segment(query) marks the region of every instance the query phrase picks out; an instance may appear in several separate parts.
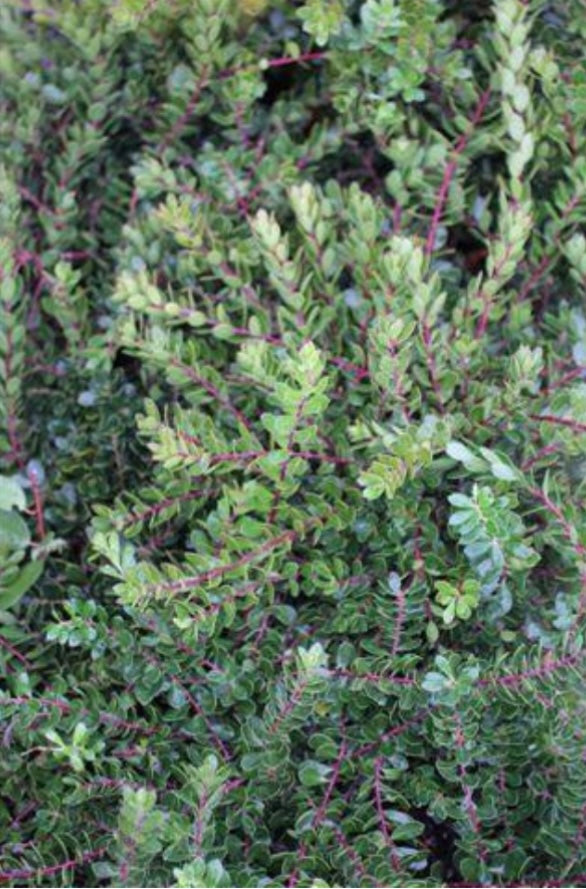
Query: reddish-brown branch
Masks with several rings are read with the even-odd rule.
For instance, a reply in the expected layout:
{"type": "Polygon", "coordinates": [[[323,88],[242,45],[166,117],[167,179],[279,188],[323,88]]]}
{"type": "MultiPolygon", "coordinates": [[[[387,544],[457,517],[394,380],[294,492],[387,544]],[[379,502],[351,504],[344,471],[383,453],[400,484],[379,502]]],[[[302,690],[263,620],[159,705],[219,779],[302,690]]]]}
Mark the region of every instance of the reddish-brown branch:
{"type": "Polygon", "coordinates": [[[182,691],[194,712],[202,719],[215,747],[226,761],[232,759],[232,754],[215,729],[205,714],[202,708],[194,696],[180,679],[175,674],[168,674],[171,681],[182,691]]]}
{"type": "Polygon", "coordinates": [[[583,433],[586,432],[586,423],[582,423],[573,419],[546,414],[529,414],[529,419],[550,424],[563,426],[579,433],[583,433]]]}
{"type": "Polygon", "coordinates": [[[535,455],[524,462],[521,466],[522,471],[525,472],[531,468],[543,458],[559,451],[561,446],[558,444],[553,444],[541,448],[535,455]]]}
{"type": "Polygon", "coordinates": [[[375,880],[373,876],[367,873],[364,864],[355,849],[351,846],[343,833],[339,828],[335,828],[334,833],[336,840],[343,849],[347,857],[353,864],[357,874],[362,882],[366,885],[381,889],[381,884],[375,880]]]}
{"type": "Polygon", "coordinates": [[[500,676],[489,676],[478,680],[477,684],[480,688],[492,685],[503,686],[517,686],[529,681],[540,678],[544,678],[555,673],[560,670],[570,669],[577,666],[586,656],[586,652],[582,652],[576,655],[567,655],[556,659],[549,655],[544,658],[543,662],[536,667],[529,668],[514,674],[507,674],[500,676]]]}
{"type": "Polygon", "coordinates": [[[328,360],[334,365],[339,367],[343,370],[353,374],[358,383],[365,379],[369,378],[370,374],[367,367],[362,367],[343,358],[339,357],[335,357],[328,360]]]}
{"type": "Polygon", "coordinates": [[[248,420],[230,401],[226,396],[222,394],[216,386],[200,375],[191,367],[181,362],[177,359],[169,359],[169,365],[178,369],[190,380],[203,389],[219,403],[229,410],[235,417],[247,430],[251,431],[251,427],[248,420]]]}
{"type": "MultiPolygon", "coordinates": [[[[274,68],[297,64],[310,61],[317,61],[325,59],[328,54],[324,51],[309,51],[295,56],[286,56],[263,60],[263,66],[266,68],[274,68]]],[[[219,79],[227,79],[245,71],[258,70],[258,64],[251,65],[249,64],[225,69],[217,75],[219,79]]]]}
{"type": "Polygon", "coordinates": [[[302,843],[297,850],[296,858],[298,863],[290,874],[287,880],[286,886],[292,889],[297,886],[299,875],[299,864],[305,860],[307,853],[306,846],[302,843]]]}
{"type": "Polygon", "coordinates": [[[421,323],[421,335],[425,353],[428,373],[437,402],[438,409],[442,415],[446,412],[441,391],[441,387],[437,375],[437,366],[432,344],[432,332],[430,327],[426,318],[424,317],[421,323]]]}
{"type": "Polygon", "coordinates": [[[408,588],[406,591],[401,584],[395,596],[396,602],[396,612],[392,635],[392,644],[391,653],[394,657],[398,653],[401,643],[401,636],[406,616],[407,596],[408,588]]]}
{"type": "Polygon", "coordinates": [[[198,489],[173,497],[165,498],[158,503],[139,512],[130,514],[123,520],[123,527],[129,527],[157,516],[166,509],[176,504],[191,501],[200,497],[206,492],[202,489],[198,489]]]}
{"type": "MultiPolygon", "coordinates": [[[[518,298],[519,302],[525,300],[527,296],[543,275],[553,264],[557,256],[553,253],[545,253],[538,265],[534,268],[529,277],[520,290],[518,298]]],[[[561,214],[560,219],[563,224],[580,200],[580,195],[574,194],[568,201],[561,214]]],[[[561,232],[561,228],[553,238],[552,245],[554,248],[559,247],[561,232]]],[[[561,255],[560,251],[557,255],[561,255]]]]}
{"type": "MultiPolygon", "coordinates": [[[[11,455],[21,471],[25,463],[23,451],[18,432],[18,420],[14,408],[13,399],[8,396],[7,401],[6,423],[8,440],[12,451],[11,455]]],[[[7,384],[12,377],[13,349],[12,333],[9,329],[6,333],[5,376],[7,384]]]]}
{"type": "Polygon", "coordinates": [[[177,142],[177,139],[191,117],[200,98],[202,92],[208,84],[208,71],[206,66],[204,66],[197,82],[184,111],[170,128],[167,133],[157,151],[157,155],[162,154],[168,146],[177,142]]]}
{"type": "Polygon", "coordinates": [[[15,880],[31,880],[54,875],[67,870],[73,870],[105,855],[108,850],[108,846],[102,846],[95,850],[86,852],[80,856],[54,865],[36,868],[27,868],[8,870],[0,872],[0,881],[5,882],[9,882],[15,880]]]}
{"type": "Polygon", "coordinates": [[[305,690],[308,685],[308,680],[302,679],[295,687],[289,698],[279,712],[277,716],[269,726],[267,730],[269,734],[274,734],[283,722],[297,706],[301,699],[305,690]]]}
{"type": "MultiPolygon", "coordinates": [[[[248,451],[236,451],[214,454],[211,458],[210,465],[216,465],[220,463],[227,462],[254,461],[270,455],[273,452],[266,450],[252,450],[248,451]]],[[[290,458],[298,457],[307,460],[316,460],[329,463],[341,465],[346,465],[352,462],[349,458],[345,458],[320,452],[306,451],[295,451],[292,446],[283,449],[290,458]]],[[[191,439],[192,437],[180,432],[181,437],[191,439]]],[[[198,439],[193,439],[194,443],[198,443],[198,439]]],[[[285,465],[290,461],[284,460],[285,465]]]]}
{"type": "Polygon", "coordinates": [[[377,740],[361,747],[355,750],[350,754],[351,758],[360,758],[376,750],[382,744],[394,737],[403,734],[426,719],[430,713],[430,708],[425,708],[409,720],[396,726],[379,736],[377,740]]]}
{"type": "Polygon", "coordinates": [[[337,668],[330,670],[326,670],[324,675],[341,678],[374,683],[382,683],[386,682],[397,685],[410,687],[416,684],[416,679],[412,677],[398,676],[393,674],[371,673],[357,673],[344,668],[337,668]]]}
{"type": "Polygon", "coordinates": [[[323,798],[318,808],[315,812],[312,822],[314,828],[319,826],[323,820],[325,815],[335,787],[338,782],[342,765],[346,756],[348,747],[345,739],[340,746],[338,756],[333,767],[331,776],[323,798]]]}
{"type": "Polygon", "coordinates": [[[384,839],[385,844],[389,850],[391,864],[394,871],[397,872],[400,870],[400,860],[391,836],[388,830],[383,804],[382,789],[382,757],[376,757],[374,769],[374,790],[375,802],[379,825],[384,839]]]}
{"type": "Polygon", "coordinates": [[[324,51],[314,51],[300,54],[295,57],[283,57],[271,59],[267,61],[267,67],[271,68],[276,67],[280,67],[310,61],[323,60],[328,54],[324,51]]]}
{"type": "MultiPolygon", "coordinates": [[[[143,736],[152,736],[165,730],[166,726],[162,725],[156,726],[145,726],[139,723],[130,721],[111,713],[100,711],[98,715],[100,723],[122,729],[126,731],[135,732],[143,736]]],[[[7,705],[26,705],[37,704],[46,709],[55,708],[63,715],[68,715],[75,709],[72,703],[55,698],[18,696],[2,698],[2,704],[7,705]]],[[[79,711],[80,718],[90,715],[90,711],[84,708],[79,711]]],[[[34,714],[34,719],[38,718],[39,714],[34,714]]]]}
{"type": "Polygon", "coordinates": [[[445,169],[443,177],[437,196],[432,218],[425,245],[425,254],[429,257],[433,252],[439,225],[445,206],[453,177],[456,171],[459,159],[476,127],[480,121],[483,115],[490,97],[491,92],[488,88],[481,96],[474,111],[468,127],[465,132],[461,134],[452,152],[452,156],[445,169]]]}
{"type": "Polygon", "coordinates": [[[9,642],[0,634],[0,646],[7,650],[14,657],[28,670],[32,669],[32,664],[9,642]]]}
{"type": "MultiPolygon", "coordinates": [[[[486,291],[486,285],[482,287],[479,295],[482,303],[482,311],[475,330],[475,339],[482,338],[488,325],[490,311],[492,303],[490,298],[486,291]]],[[[495,267],[491,277],[492,280],[498,279],[502,269],[506,262],[508,262],[514,245],[509,243],[505,245],[504,255],[495,267]]]]}
{"type": "Polygon", "coordinates": [[[548,386],[542,390],[542,395],[547,396],[563,387],[567,384],[578,378],[583,378],[586,374],[586,366],[580,365],[565,373],[557,379],[550,382],[548,386]]]}
{"type": "Polygon", "coordinates": [[[561,526],[565,537],[574,547],[577,555],[583,557],[586,553],[586,547],[579,543],[577,530],[565,517],[560,507],[555,504],[547,494],[539,488],[533,487],[528,489],[529,493],[545,507],[557,520],[561,526]]]}
{"type": "Polygon", "coordinates": [[[194,589],[212,580],[220,578],[229,573],[253,562],[283,544],[292,542],[297,536],[296,531],[287,531],[267,541],[259,547],[231,563],[222,565],[199,574],[174,581],[151,584],[147,585],[147,591],[158,592],[176,593],[194,589]]]}
{"type": "Polygon", "coordinates": [[[44,510],[42,493],[39,478],[37,472],[33,469],[29,467],[27,474],[33,496],[34,507],[33,509],[36,525],[37,537],[40,542],[45,538],[46,534],[44,515],[44,510]]]}

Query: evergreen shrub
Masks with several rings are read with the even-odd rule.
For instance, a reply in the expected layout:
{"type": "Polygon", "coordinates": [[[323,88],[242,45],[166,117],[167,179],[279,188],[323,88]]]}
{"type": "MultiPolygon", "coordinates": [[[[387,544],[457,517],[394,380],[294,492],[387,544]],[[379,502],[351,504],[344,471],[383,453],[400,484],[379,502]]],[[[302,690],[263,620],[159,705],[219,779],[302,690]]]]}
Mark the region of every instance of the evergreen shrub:
{"type": "Polygon", "coordinates": [[[11,886],[586,886],[586,527],[584,507],[586,455],[586,236],[586,77],[581,63],[586,30],[584,0],[64,0],[4,0],[0,13],[0,635],[1,692],[0,883],[11,886]]]}

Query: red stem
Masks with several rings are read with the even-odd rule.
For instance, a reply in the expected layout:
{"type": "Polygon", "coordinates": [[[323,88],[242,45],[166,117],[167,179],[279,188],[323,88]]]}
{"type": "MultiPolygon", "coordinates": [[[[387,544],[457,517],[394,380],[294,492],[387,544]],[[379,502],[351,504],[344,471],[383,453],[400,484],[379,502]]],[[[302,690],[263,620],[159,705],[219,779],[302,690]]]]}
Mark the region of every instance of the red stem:
{"type": "Polygon", "coordinates": [[[147,586],[147,590],[175,593],[197,588],[203,584],[221,577],[228,573],[252,562],[256,559],[270,552],[282,544],[293,541],[297,536],[296,531],[287,531],[267,541],[255,550],[247,553],[240,558],[229,564],[225,564],[193,576],[180,579],[176,581],[151,584],[147,586]]]}
{"type": "Polygon", "coordinates": [[[279,67],[294,64],[296,64],[307,61],[321,60],[326,57],[326,52],[322,51],[315,51],[313,52],[309,52],[303,53],[296,57],[281,57],[268,60],[267,67],[279,67]]]}
{"type": "Polygon", "coordinates": [[[432,218],[425,245],[425,256],[430,257],[433,252],[438,228],[445,206],[452,180],[457,168],[459,157],[464,150],[475,128],[480,121],[487,105],[491,92],[488,88],[480,97],[467,129],[459,138],[453,150],[451,159],[445,168],[444,175],[437,196],[432,218]]]}
{"type": "Polygon", "coordinates": [[[389,833],[386,821],[386,817],[383,806],[382,791],[382,779],[381,775],[382,769],[382,757],[378,757],[375,761],[374,786],[375,803],[378,816],[379,825],[384,838],[385,844],[389,849],[392,868],[397,873],[400,869],[400,860],[397,854],[392,838],[389,833]]]}
{"type": "Polygon", "coordinates": [[[6,882],[15,880],[34,879],[40,877],[50,876],[70,869],[74,869],[82,865],[99,858],[106,854],[108,850],[108,846],[104,846],[92,851],[85,852],[78,858],[74,858],[58,864],[39,868],[29,868],[9,870],[0,872],[0,881],[6,882]]]}
{"type": "Polygon", "coordinates": [[[322,800],[319,807],[315,813],[312,822],[312,827],[316,827],[320,825],[324,817],[334,789],[339,779],[341,767],[347,752],[347,744],[344,740],[340,747],[339,753],[333,768],[331,777],[322,800]]]}
{"type": "Polygon", "coordinates": [[[586,423],[582,423],[569,418],[561,417],[555,415],[543,414],[529,414],[529,419],[541,422],[564,426],[573,430],[574,431],[582,433],[586,432],[586,423]]]}
{"type": "Polygon", "coordinates": [[[29,469],[27,474],[31,487],[34,503],[34,511],[38,541],[42,541],[46,535],[43,505],[43,501],[41,489],[37,475],[34,470],[29,469]]]}

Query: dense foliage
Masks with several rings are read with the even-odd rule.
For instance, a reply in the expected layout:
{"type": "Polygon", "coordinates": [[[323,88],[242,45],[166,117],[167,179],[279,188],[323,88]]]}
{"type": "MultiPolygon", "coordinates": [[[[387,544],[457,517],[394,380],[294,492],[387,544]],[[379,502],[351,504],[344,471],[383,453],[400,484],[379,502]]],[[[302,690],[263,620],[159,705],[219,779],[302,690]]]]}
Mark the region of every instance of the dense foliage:
{"type": "Polygon", "coordinates": [[[581,62],[586,29],[584,0],[304,0],[4,0],[0,13],[0,638],[2,740],[0,806],[0,882],[14,886],[586,886],[586,524],[583,506],[586,459],[586,237],[586,78],[581,62]]]}

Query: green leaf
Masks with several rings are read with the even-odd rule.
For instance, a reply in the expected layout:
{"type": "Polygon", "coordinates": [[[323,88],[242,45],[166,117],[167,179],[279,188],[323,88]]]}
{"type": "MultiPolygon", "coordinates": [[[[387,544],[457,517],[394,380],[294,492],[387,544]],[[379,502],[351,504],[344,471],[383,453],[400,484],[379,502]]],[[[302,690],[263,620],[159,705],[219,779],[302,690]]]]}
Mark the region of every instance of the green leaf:
{"type": "Polygon", "coordinates": [[[12,510],[0,509],[0,551],[20,550],[26,548],[30,541],[30,533],[28,527],[20,516],[12,510]]]}
{"type": "Polygon", "coordinates": [[[452,459],[465,464],[472,463],[476,458],[472,451],[460,442],[453,440],[446,445],[446,452],[452,459]]]}
{"type": "Polygon", "coordinates": [[[299,768],[298,772],[299,778],[303,786],[308,787],[318,786],[322,784],[327,780],[328,776],[331,772],[331,768],[314,760],[306,760],[299,768]]]}
{"type": "Polygon", "coordinates": [[[452,624],[454,620],[456,615],[456,600],[452,600],[447,606],[444,610],[442,615],[444,623],[447,625],[452,624]]]}
{"type": "Polygon", "coordinates": [[[0,510],[9,510],[15,507],[18,509],[24,509],[26,506],[26,500],[24,492],[22,488],[14,478],[8,477],[0,477],[0,510]]]}
{"type": "Polygon", "coordinates": [[[493,461],[490,465],[491,471],[494,476],[499,479],[509,481],[517,481],[519,477],[517,471],[513,468],[500,461],[493,461]]]}
{"type": "Polygon", "coordinates": [[[447,681],[447,677],[441,673],[430,671],[425,675],[421,684],[423,689],[431,693],[437,693],[442,691],[446,685],[447,681]]]}
{"type": "Polygon", "coordinates": [[[42,574],[44,567],[44,562],[40,560],[28,562],[25,566],[20,569],[16,579],[11,582],[8,586],[0,587],[0,608],[6,609],[11,607],[16,604],[35,583],[42,574]]]}
{"type": "Polygon", "coordinates": [[[439,630],[436,623],[432,621],[428,621],[426,628],[426,635],[428,642],[432,645],[436,643],[439,637],[439,630]]]}

